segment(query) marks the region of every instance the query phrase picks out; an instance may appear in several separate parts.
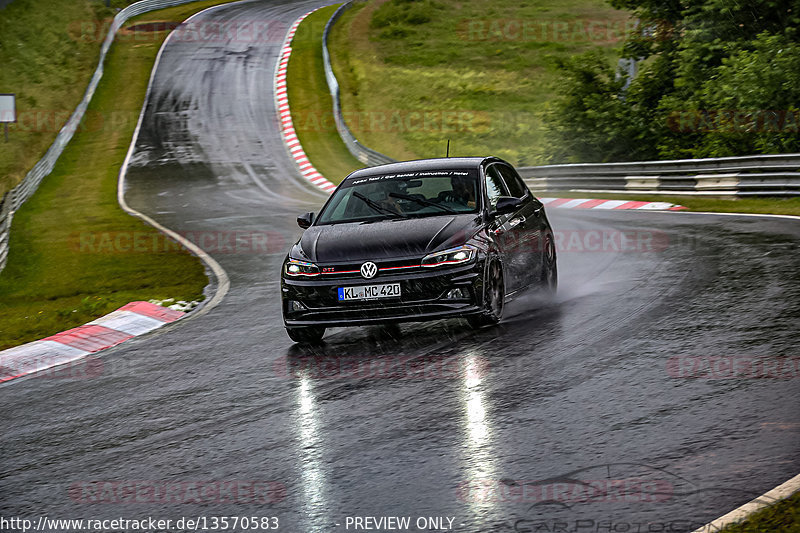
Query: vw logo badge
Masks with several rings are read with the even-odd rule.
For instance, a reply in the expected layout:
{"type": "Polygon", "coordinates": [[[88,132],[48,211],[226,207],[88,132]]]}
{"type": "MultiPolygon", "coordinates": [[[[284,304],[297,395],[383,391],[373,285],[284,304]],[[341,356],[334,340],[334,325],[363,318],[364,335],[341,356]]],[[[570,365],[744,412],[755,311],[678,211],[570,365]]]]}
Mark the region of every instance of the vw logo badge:
{"type": "Polygon", "coordinates": [[[363,278],[368,279],[375,277],[378,271],[378,268],[376,264],[372,262],[366,262],[360,267],[360,272],[363,278]]]}

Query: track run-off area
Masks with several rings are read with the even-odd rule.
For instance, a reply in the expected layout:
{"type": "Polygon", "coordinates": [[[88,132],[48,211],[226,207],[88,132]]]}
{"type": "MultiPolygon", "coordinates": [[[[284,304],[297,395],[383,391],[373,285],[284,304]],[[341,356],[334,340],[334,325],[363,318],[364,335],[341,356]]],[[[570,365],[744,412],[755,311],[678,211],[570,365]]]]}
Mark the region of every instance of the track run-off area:
{"type": "MultiPolygon", "coordinates": [[[[0,486],[0,515],[84,518],[278,517],[282,532],[354,531],[353,517],[411,517],[411,531],[421,516],[458,531],[690,531],[773,488],[800,471],[800,374],[796,344],[800,319],[800,222],[786,218],[607,209],[548,209],[559,243],[560,292],[550,300],[534,293],[511,302],[500,326],[473,331],[460,321],[330,330],[319,347],[297,347],[285,335],[280,313],[279,272],[287,249],[301,233],[294,218],[301,212],[318,210],[328,195],[303,178],[283,142],[273,83],[284,33],[272,39],[168,40],[162,51],[127,172],[125,198],[129,206],[175,232],[216,236],[204,248],[226,272],[231,284],[225,299],[204,314],[128,341],[84,362],[92,372],[35,374],[0,386],[4,417],[0,486]]],[[[194,23],[279,22],[287,31],[298,17],[323,3],[266,1],[228,4],[196,15],[194,23]]]]}

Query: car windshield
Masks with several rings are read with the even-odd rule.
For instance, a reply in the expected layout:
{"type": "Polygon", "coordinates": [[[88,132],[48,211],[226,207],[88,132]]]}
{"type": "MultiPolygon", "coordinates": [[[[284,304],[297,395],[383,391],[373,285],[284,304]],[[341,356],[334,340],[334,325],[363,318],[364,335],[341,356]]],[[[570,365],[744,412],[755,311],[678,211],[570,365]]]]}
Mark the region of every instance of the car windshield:
{"type": "Polygon", "coordinates": [[[437,170],[368,176],[347,180],[334,194],[320,214],[316,223],[321,225],[348,222],[364,222],[395,218],[406,218],[477,212],[478,185],[477,170],[437,170]]]}

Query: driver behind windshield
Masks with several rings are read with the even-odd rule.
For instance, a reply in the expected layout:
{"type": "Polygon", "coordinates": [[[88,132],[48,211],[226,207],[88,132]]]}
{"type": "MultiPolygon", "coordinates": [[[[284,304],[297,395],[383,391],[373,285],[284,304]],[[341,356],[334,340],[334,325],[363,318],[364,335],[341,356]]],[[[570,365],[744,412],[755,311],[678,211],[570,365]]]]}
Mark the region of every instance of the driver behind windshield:
{"type": "Polygon", "coordinates": [[[476,207],[475,192],[475,184],[474,180],[466,176],[454,176],[450,179],[452,190],[446,192],[440,196],[440,199],[446,202],[473,209],[476,207]]]}

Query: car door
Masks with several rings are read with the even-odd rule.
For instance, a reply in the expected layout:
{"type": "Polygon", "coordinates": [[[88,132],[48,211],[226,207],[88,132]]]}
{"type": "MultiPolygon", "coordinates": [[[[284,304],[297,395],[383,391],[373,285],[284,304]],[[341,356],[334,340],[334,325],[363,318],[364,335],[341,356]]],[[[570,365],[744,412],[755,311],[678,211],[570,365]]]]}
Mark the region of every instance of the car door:
{"type": "Polygon", "coordinates": [[[516,242],[515,257],[519,267],[516,273],[520,279],[520,286],[524,287],[538,281],[542,270],[542,251],[545,225],[543,206],[531,193],[517,172],[509,165],[502,163],[495,164],[503,180],[510,196],[523,199],[523,204],[519,210],[513,214],[508,223],[512,228],[513,236],[516,242]]]}
{"type": "MultiPolygon", "coordinates": [[[[506,292],[511,293],[527,285],[527,276],[524,254],[520,246],[521,230],[518,226],[525,220],[519,217],[519,211],[498,216],[490,223],[489,230],[494,238],[503,257],[504,273],[506,292]]],[[[487,209],[492,214],[500,197],[511,195],[497,163],[492,163],[486,167],[485,172],[486,191],[488,199],[487,209]]]]}

